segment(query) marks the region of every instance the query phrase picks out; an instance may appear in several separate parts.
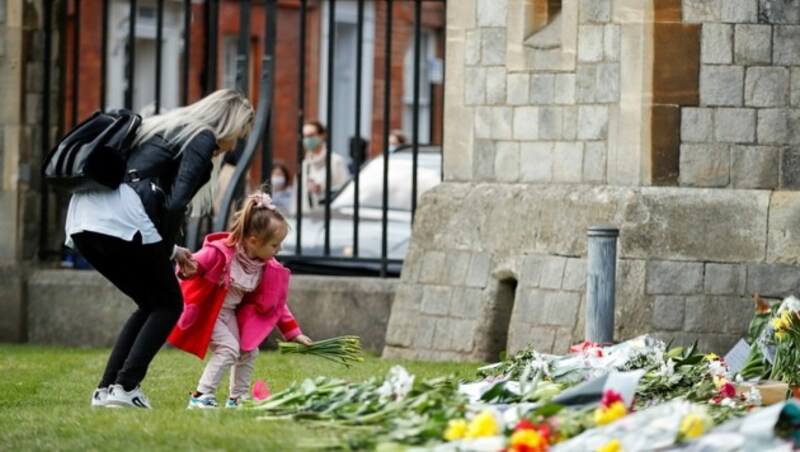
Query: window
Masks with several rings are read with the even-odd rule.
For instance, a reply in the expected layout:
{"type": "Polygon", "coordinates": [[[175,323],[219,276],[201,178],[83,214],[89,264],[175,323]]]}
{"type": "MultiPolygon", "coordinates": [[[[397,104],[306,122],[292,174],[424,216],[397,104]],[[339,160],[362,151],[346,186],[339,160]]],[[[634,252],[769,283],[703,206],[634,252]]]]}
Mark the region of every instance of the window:
{"type": "Polygon", "coordinates": [[[554,20],[557,15],[561,12],[561,0],[532,0],[532,8],[530,8],[529,29],[528,36],[534,34],[545,27],[554,20]]]}
{"type": "MultiPolygon", "coordinates": [[[[431,107],[431,84],[442,81],[432,77],[441,66],[435,58],[436,38],[433,32],[426,30],[422,30],[420,38],[420,50],[418,118],[418,139],[420,143],[431,143],[431,120],[432,116],[431,107]]],[[[403,88],[403,129],[407,137],[412,138],[414,113],[414,75],[415,65],[414,52],[415,48],[413,35],[406,50],[404,58],[403,88]]]]}

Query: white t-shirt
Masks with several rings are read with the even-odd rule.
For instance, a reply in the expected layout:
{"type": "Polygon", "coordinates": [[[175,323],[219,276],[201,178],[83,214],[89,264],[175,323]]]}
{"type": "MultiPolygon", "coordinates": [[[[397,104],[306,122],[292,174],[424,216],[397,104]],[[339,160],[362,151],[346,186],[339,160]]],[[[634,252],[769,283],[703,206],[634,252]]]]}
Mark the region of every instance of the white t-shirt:
{"type": "Polygon", "coordinates": [[[65,226],[67,246],[73,247],[71,235],[81,232],[89,231],[119,238],[126,241],[132,241],[136,233],[140,231],[142,238],[142,244],[148,244],[160,242],[162,238],[147,214],[139,196],[131,187],[123,183],[116,190],[90,191],[73,194],[69,204],[65,226]]]}

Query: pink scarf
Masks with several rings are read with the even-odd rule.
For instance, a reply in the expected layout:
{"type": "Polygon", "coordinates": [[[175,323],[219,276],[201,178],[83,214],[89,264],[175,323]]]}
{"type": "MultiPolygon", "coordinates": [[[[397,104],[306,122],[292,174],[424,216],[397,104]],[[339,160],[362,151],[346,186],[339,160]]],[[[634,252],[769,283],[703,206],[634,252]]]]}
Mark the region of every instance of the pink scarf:
{"type": "Polygon", "coordinates": [[[230,276],[231,286],[243,292],[251,292],[257,287],[261,280],[266,262],[262,260],[249,258],[244,251],[241,246],[237,245],[232,261],[230,269],[230,276]]]}

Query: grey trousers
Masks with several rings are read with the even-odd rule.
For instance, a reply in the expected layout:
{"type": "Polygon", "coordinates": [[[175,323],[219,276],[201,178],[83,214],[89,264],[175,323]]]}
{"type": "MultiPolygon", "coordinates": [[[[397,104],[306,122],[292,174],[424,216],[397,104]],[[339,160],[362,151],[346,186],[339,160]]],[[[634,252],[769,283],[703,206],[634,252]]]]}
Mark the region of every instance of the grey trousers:
{"type": "Polygon", "coordinates": [[[218,388],[225,373],[230,369],[230,397],[240,397],[249,394],[250,381],[254,370],[255,360],[259,352],[257,348],[249,352],[240,351],[239,331],[234,310],[229,308],[223,307],[220,311],[211,336],[210,347],[211,355],[196,390],[202,394],[215,393],[218,388]]]}

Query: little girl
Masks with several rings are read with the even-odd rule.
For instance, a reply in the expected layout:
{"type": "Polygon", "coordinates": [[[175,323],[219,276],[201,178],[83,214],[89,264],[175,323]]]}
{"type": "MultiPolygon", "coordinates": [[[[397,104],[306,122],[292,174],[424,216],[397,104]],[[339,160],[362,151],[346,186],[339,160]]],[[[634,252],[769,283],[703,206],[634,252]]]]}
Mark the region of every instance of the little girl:
{"type": "Polygon", "coordinates": [[[185,268],[179,272],[185,305],[183,313],[168,339],[169,343],[203,359],[209,347],[212,353],[196,390],[190,397],[188,408],[217,408],[215,393],[225,373],[230,369],[230,393],[225,407],[236,407],[248,392],[259,345],[276,325],[285,339],[308,345],[313,342],[302,334],[286,303],[290,272],[274,259],[288,231],[288,222],[276,208],[268,194],[258,193],[249,197],[237,215],[229,233],[223,232],[208,235],[201,250],[194,254],[197,265],[196,271],[185,268]]]}

